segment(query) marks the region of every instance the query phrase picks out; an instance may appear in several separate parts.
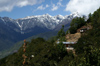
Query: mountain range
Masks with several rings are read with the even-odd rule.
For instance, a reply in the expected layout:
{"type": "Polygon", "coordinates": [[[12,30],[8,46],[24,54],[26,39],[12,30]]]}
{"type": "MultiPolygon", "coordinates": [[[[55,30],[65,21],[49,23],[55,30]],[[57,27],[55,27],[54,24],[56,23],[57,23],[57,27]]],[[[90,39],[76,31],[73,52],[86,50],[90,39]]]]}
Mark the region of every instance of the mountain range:
{"type": "Polygon", "coordinates": [[[57,26],[58,25],[66,21],[67,22],[68,22],[74,18],[76,17],[80,17],[81,16],[77,13],[79,12],[76,12],[70,15],[62,16],[63,15],[52,16],[48,14],[33,16],[28,16],[24,18],[16,19],[12,19],[8,17],[0,17],[0,22],[4,23],[6,26],[12,29],[17,32],[20,32],[21,34],[28,33],[34,30],[31,30],[36,27],[40,28],[38,27],[46,29],[51,30],[55,29],[57,26]]]}
{"type": "Polygon", "coordinates": [[[49,37],[47,38],[54,36],[55,34],[53,33],[57,33],[61,28],[63,24],[65,27],[66,32],[67,30],[70,26],[71,21],[72,19],[78,17],[82,17],[77,13],[79,12],[75,12],[75,13],[68,15],[64,16],[60,15],[52,16],[48,14],[40,15],[32,16],[28,16],[24,18],[14,19],[12,19],[8,17],[0,17],[0,55],[2,55],[2,54],[1,52],[6,50],[7,49],[11,48],[16,42],[23,40],[32,36],[33,36],[37,35],[36,36],[41,33],[42,33],[42,37],[44,34],[44,37],[47,32],[49,37]],[[50,35],[48,34],[52,34],[52,36],[50,35]],[[51,33],[48,33],[49,32],[51,33]]]}

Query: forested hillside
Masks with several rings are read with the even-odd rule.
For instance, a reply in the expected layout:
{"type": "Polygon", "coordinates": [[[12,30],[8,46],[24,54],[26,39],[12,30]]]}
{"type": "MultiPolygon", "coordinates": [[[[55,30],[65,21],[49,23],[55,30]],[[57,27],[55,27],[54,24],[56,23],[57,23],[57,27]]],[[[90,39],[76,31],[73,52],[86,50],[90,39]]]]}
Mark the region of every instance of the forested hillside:
{"type": "MultiPolygon", "coordinates": [[[[78,41],[74,46],[75,50],[75,54],[72,53],[72,51],[67,52],[67,51],[64,47],[62,43],[58,44],[56,44],[57,39],[61,40],[59,41],[63,41],[67,40],[65,38],[65,34],[63,30],[64,30],[64,26],[63,25],[60,31],[59,31],[57,36],[52,38],[52,39],[47,41],[41,38],[33,39],[32,38],[31,42],[27,42],[27,45],[25,55],[27,56],[26,60],[26,64],[24,65],[29,66],[100,66],[100,8],[92,14],[89,14],[89,18],[86,22],[84,19],[84,17],[82,18],[77,18],[73,19],[71,24],[69,25],[71,26],[69,30],[72,32],[70,33],[75,33],[77,29],[84,25],[89,24],[93,27],[92,29],[88,30],[84,33],[82,34],[80,39],[78,41]]],[[[0,66],[22,66],[22,62],[24,61],[22,56],[24,52],[23,51],[23,45],[17,52],[4,58],[0,60],[0,66]]],[[[68,34],[68,31],[67,32],[68,34]]]]}

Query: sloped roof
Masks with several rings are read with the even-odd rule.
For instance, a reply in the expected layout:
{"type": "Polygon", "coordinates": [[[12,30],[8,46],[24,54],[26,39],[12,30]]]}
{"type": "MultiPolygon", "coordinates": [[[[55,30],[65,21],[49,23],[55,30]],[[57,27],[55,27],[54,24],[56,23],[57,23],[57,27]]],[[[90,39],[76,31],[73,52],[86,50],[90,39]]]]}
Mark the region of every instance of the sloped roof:
{"type": "MultiPolygon", "coordinates": [[[[76,42],[61,42],[64,44],[76,44],[76,42]]],[[[57,44],[61,43],[59,42],[58,40],[57,44]]]]}

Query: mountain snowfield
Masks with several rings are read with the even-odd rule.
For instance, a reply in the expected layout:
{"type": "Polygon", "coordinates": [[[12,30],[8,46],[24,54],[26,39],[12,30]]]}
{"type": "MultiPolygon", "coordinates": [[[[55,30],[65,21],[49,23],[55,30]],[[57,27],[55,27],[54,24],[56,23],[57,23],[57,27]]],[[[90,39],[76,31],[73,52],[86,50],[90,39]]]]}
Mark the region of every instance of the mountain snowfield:
{"type": "Polygon", "coordinates": [[[0,21],[3,22],[12,29],[16,31],[16,32],[20,32],[22,34],[30,32],[32,29],[33,28],[38,27],[42,28],[46,28],[50,30],[51,30],[55,29],[57,25],[62,24],[60,23],[64,22],[65,18],[67,21],[71,20],[76,17],[80,17],[81,16],[77,13],[79,12],[74,12],[76,13],[73,13],[69,15],[64,16],[60,15],[52,16],[48,14],[40,15],[32,16],[28,16],[24,18],[17,19],[15,20],[7,17],[3,17],[3,19],[1,16],[0,21]]]}

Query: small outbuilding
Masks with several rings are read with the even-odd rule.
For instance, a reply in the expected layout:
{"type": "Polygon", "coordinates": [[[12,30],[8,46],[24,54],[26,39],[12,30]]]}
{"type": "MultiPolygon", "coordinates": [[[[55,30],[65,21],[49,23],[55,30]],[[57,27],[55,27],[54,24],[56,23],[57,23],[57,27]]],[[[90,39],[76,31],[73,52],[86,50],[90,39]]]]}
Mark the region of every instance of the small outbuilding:
{"type": "MultiPolygon", "coordinates": [[[[74,50],[73,45],[77,43],[78,42],[61,42],[66,46],[64,47],[68,50],[73,50],[73,48],[74,50]]],[[[61,43],[59,42],[58,40],[57,44],[61,43]]]]}
{"type": "Polygon", "coordinates": [[[83,33],[87,31],[87,28],[82,28],[81,30],[80,28],[80,33],[83,33]]]}

